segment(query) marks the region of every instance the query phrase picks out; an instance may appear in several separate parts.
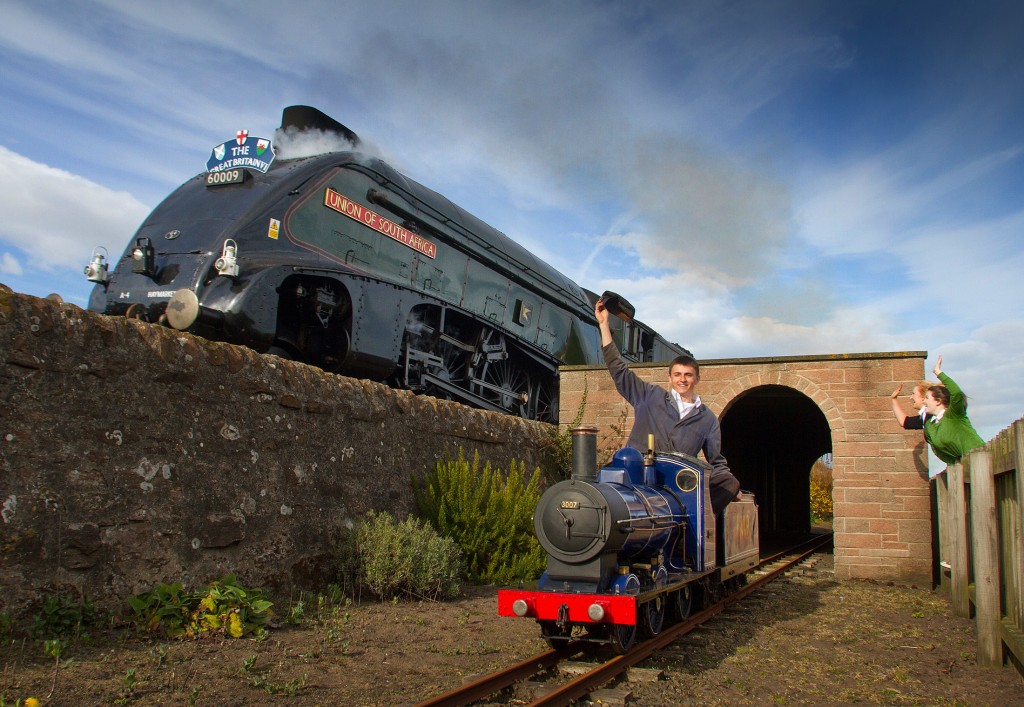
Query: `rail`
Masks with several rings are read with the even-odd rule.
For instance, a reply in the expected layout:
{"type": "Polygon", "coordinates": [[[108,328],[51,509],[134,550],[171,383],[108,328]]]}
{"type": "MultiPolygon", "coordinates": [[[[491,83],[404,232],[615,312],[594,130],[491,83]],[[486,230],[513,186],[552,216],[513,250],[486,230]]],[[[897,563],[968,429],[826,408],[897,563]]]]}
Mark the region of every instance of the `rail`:
{"type": "MultiPolygon", "coordinates": [[[[751,578],[748,584],[679,623],[668,627],[657,636],[640,643],[626,654],[614,657],[530,703],[533,707],[570,705],[617,675],[683,636],[771,581],[832,541],[833,535],[829,534],[800,543],[789,549],[761,559],[760,563],[751,572],[751,578]],[[754,575],[759,570],[764,574],[754,575]]],[[[581,642],[569,642],[566,646],[541,653],[502,670],[478,678],[444,694],[418,703],[415,707],[461,707],[487,698],[502,690],[554,666],[560,662],[592,648],[581,642]]]]}
{"type": "Polygon", "coordinates": [[[936,479],[942,583],[949,591],[954,612],[963,618],[974,616],[977,628],[978,664],[984,667],[998,667],[1009,661],[1024,677],[1024,522],[1021,505],[1024,500],[1024,421],[1022,417],[982,447],[967,454],[960,463],[948,466],[936,479]]]}

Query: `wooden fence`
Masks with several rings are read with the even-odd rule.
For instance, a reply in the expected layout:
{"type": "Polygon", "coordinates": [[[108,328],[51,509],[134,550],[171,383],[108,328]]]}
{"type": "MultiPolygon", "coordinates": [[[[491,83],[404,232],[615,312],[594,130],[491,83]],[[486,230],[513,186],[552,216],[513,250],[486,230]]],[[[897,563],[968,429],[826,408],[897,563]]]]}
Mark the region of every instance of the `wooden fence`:
{"type": "Polygon", "coordinates": [[[953,609],[958,616],[975,618],[978,636],[978,664],[987,667],[998,667],[1009,661],[1024,676],[1024,520],[1022,516],[1024,497],[1024,421],[1023,417],[981,448],[972,451],[958,464],[949,466],[936,480],[939,523],[940,554],[944,587],[949,589],[953,609]]]}

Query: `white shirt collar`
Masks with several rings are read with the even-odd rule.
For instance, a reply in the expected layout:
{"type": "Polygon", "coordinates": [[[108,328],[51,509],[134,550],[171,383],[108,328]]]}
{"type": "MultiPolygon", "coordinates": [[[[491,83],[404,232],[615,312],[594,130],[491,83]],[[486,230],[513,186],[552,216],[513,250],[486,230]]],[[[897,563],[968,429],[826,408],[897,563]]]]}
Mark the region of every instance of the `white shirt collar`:
{"type": "Polygon", "coordinates": [[[695,396],[694,402],[692,403],[685,401],[675,389],[671,389],[670,392],[679,412],[680,419],[684,418],[694,409],[701,404],[700,396],[695,396]]]}

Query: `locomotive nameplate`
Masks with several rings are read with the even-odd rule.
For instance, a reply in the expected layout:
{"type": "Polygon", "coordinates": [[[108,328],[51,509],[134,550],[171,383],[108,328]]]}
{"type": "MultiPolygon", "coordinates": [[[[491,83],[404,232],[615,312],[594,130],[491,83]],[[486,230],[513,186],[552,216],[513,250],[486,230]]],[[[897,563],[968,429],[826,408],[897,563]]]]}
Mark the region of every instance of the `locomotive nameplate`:
{"type": "Polygon", "coordinates": [[[435,258],[437,249],[435,244],[414,233],[328,187],[325,191],[324,202],[325,206],[367,226],[390,238],[431,258],[435,258]]]}
{"type": "Polygon", "coordinates": [[[231,169],[220,171],[207,173],[205,183],[207,187],[214,187],[235,184],[241,184],[247,179],[249,172],[245,169],[240,168],[236,169],[231,169]]]}

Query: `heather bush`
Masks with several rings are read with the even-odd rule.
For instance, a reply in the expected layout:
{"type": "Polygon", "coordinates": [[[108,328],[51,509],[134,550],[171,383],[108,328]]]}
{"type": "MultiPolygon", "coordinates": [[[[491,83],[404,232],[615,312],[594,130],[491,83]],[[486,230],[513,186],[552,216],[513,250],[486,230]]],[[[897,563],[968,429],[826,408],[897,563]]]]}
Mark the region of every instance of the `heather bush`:
{"type": "Polygon", "coordinates": [[[358,565],[361,584],[380,598],[392,598],[402,596],[433,599],[452,598],[460,593],[462,563],[458,547],[451,539],[443,537],[427,524],[411,517],[399,522],[386,512],[371,512],[356,527],[351,539],[354,544],[351,550],[358,565]]]}

